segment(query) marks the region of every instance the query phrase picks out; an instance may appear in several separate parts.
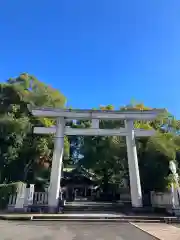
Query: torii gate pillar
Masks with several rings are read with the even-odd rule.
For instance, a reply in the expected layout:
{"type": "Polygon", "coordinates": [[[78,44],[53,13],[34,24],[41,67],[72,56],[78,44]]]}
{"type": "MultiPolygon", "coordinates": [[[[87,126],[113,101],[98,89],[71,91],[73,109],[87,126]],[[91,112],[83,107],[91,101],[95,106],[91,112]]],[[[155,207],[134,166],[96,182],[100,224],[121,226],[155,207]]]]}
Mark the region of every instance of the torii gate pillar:
{"type": "Polygon", "coordinates": [[[48,194],[48,202],[49,212],[56,212],[56,209],[58,205],[59,196],[60,192],[61,174],[62,170],[62,166],[64,147],[64,134],[65,124],[65,120],[62,116],[61,118],[57,118],[56,125],[56,133],[54,143],[54,148],[52,165],[51,172],[50,180],[50,184],[48,194]]]}
{"type": "Polygon", "coordinates": [[[134,129],[133,122],[132,120],[127,120],[126,119],[125,124],[127,130],[126,141],[127,147],[128,163],[129,169],[130,183],[131,199],[132,207],[137,207],[135,208],[141,207],[143,206],[142,201],[142,194],[141,187],[139,170],[137,154],[135,139],[134,129]]]}

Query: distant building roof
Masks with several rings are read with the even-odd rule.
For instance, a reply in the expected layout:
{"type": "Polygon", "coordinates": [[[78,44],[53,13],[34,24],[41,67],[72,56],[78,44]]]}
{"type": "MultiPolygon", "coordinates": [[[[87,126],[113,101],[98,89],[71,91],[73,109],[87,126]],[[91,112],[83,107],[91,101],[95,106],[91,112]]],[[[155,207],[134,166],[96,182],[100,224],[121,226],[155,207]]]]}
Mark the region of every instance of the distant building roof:
{"type": "Polygon", "coordinates": [[[73,166],[72,167],[68,167],[63,169],[62,184],[62,185],[71,184],[79,184],[94,185],[96,181],[95,180],[92,176],[92,174],[90,173],[85,169],[81,167],[73,166]]]}

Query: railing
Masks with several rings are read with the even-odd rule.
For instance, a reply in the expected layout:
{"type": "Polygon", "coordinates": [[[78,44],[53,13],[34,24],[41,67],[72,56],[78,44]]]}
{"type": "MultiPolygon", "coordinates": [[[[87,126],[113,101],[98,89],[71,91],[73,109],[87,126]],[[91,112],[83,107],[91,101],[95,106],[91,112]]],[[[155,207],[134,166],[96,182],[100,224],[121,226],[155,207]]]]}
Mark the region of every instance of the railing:
{"type": "MultiPolygon", "coordinates": [[[[172,193],[170,192],[164,192],[166,193],[160,192],[151,192],[151,203],[152,207],[165,208],[172,208],[172,193]]],[[[24,199],[24,207],[26,207],[30,205],[37,206],[41,206],[48,205],[48,193],[46,192],[34,192],[33,197],[33,199],[31,203],[28,202],[28,193],[27,195],[28,189],[26,189],[26,193],[24,199]]],[[[17,200],[17,194],[13,195],[12,194],[9,198],[8,209],[11,210],[9,209],[13,210],[16,204],[17,200]]],[[[131,201],[130,194],[121,194],[121,195],[120,199],[123,201],[127,201],[127,202],[131,201]]],[[[177,198],[179,197],[175,196],[175,202],[179,202],[177,198]]]]}
{"type": "Polygon", "coordinates": [[[33,205],[47,205],[48,203],[48,193],[46,192],[35,192],[34,194],[33,201],[33,205]]]}
{"type": "Polygon", "coordinates": [[[15,206],[17,197],[17,194],[13,195],[10,195],[9,200],[8,206],[15,206]]]}
{"type": "MultiPolygon", "coordinates": [[[[30,204],[34,206],[39,206],[43,205],[43,206],[48,204],[48,193],[46,192],[34,192],[33,199],[32,203],[30,204]]],[[[13,195],[10,195],[8,205],[8,210],[13,211],[15,207],[17,200],[17,194],[13,195]]],[[[27,192],[28,194],[28,189],[26,189],[26,192],[24,202],[24,208],[25,208],[29,205],[28,200],[27,192]]]]}

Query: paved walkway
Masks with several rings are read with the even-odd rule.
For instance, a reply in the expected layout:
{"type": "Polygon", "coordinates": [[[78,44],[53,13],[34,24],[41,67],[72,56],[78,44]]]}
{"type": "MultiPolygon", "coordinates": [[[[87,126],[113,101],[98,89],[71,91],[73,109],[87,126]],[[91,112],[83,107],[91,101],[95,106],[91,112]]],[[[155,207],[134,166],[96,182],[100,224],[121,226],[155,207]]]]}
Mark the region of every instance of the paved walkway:
{"type": "Polygon", "coordinates": [[[76,223],[50,222],[34,222],[30,221],[22,222],[0,221],[0,231],[1,235],[0,239],[3,240],[11,240],[9,239],[17,240],[21,239],[26,240],[156,240],[155,238],[147,234],[128,223],[120,223],[122,224],[116,223],[80,223],[74,222],[76,223]]]}
{"type": "Polygon", "coordinates": [[[157,224],[157,223],[138,223],[131,223],[135,226],[141,230],[144,230],[142,231],[146,232],[160,240],[172,240],[170,239],[176,240],[180,240],[180,228],[174,227],[174,226],[162,223],[157,224]]]}

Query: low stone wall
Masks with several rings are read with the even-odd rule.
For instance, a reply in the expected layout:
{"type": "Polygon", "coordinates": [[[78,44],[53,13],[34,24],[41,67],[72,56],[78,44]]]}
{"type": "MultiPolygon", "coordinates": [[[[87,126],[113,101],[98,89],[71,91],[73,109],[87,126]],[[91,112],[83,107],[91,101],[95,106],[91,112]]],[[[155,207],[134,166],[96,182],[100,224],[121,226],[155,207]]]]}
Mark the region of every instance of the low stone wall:
{"type": "Polygon", "coordinates": [[[169,190],[169,192],[151,192],[151,203],[152,207],[165,208],[172,208],[172,194],[169,190]]]}

